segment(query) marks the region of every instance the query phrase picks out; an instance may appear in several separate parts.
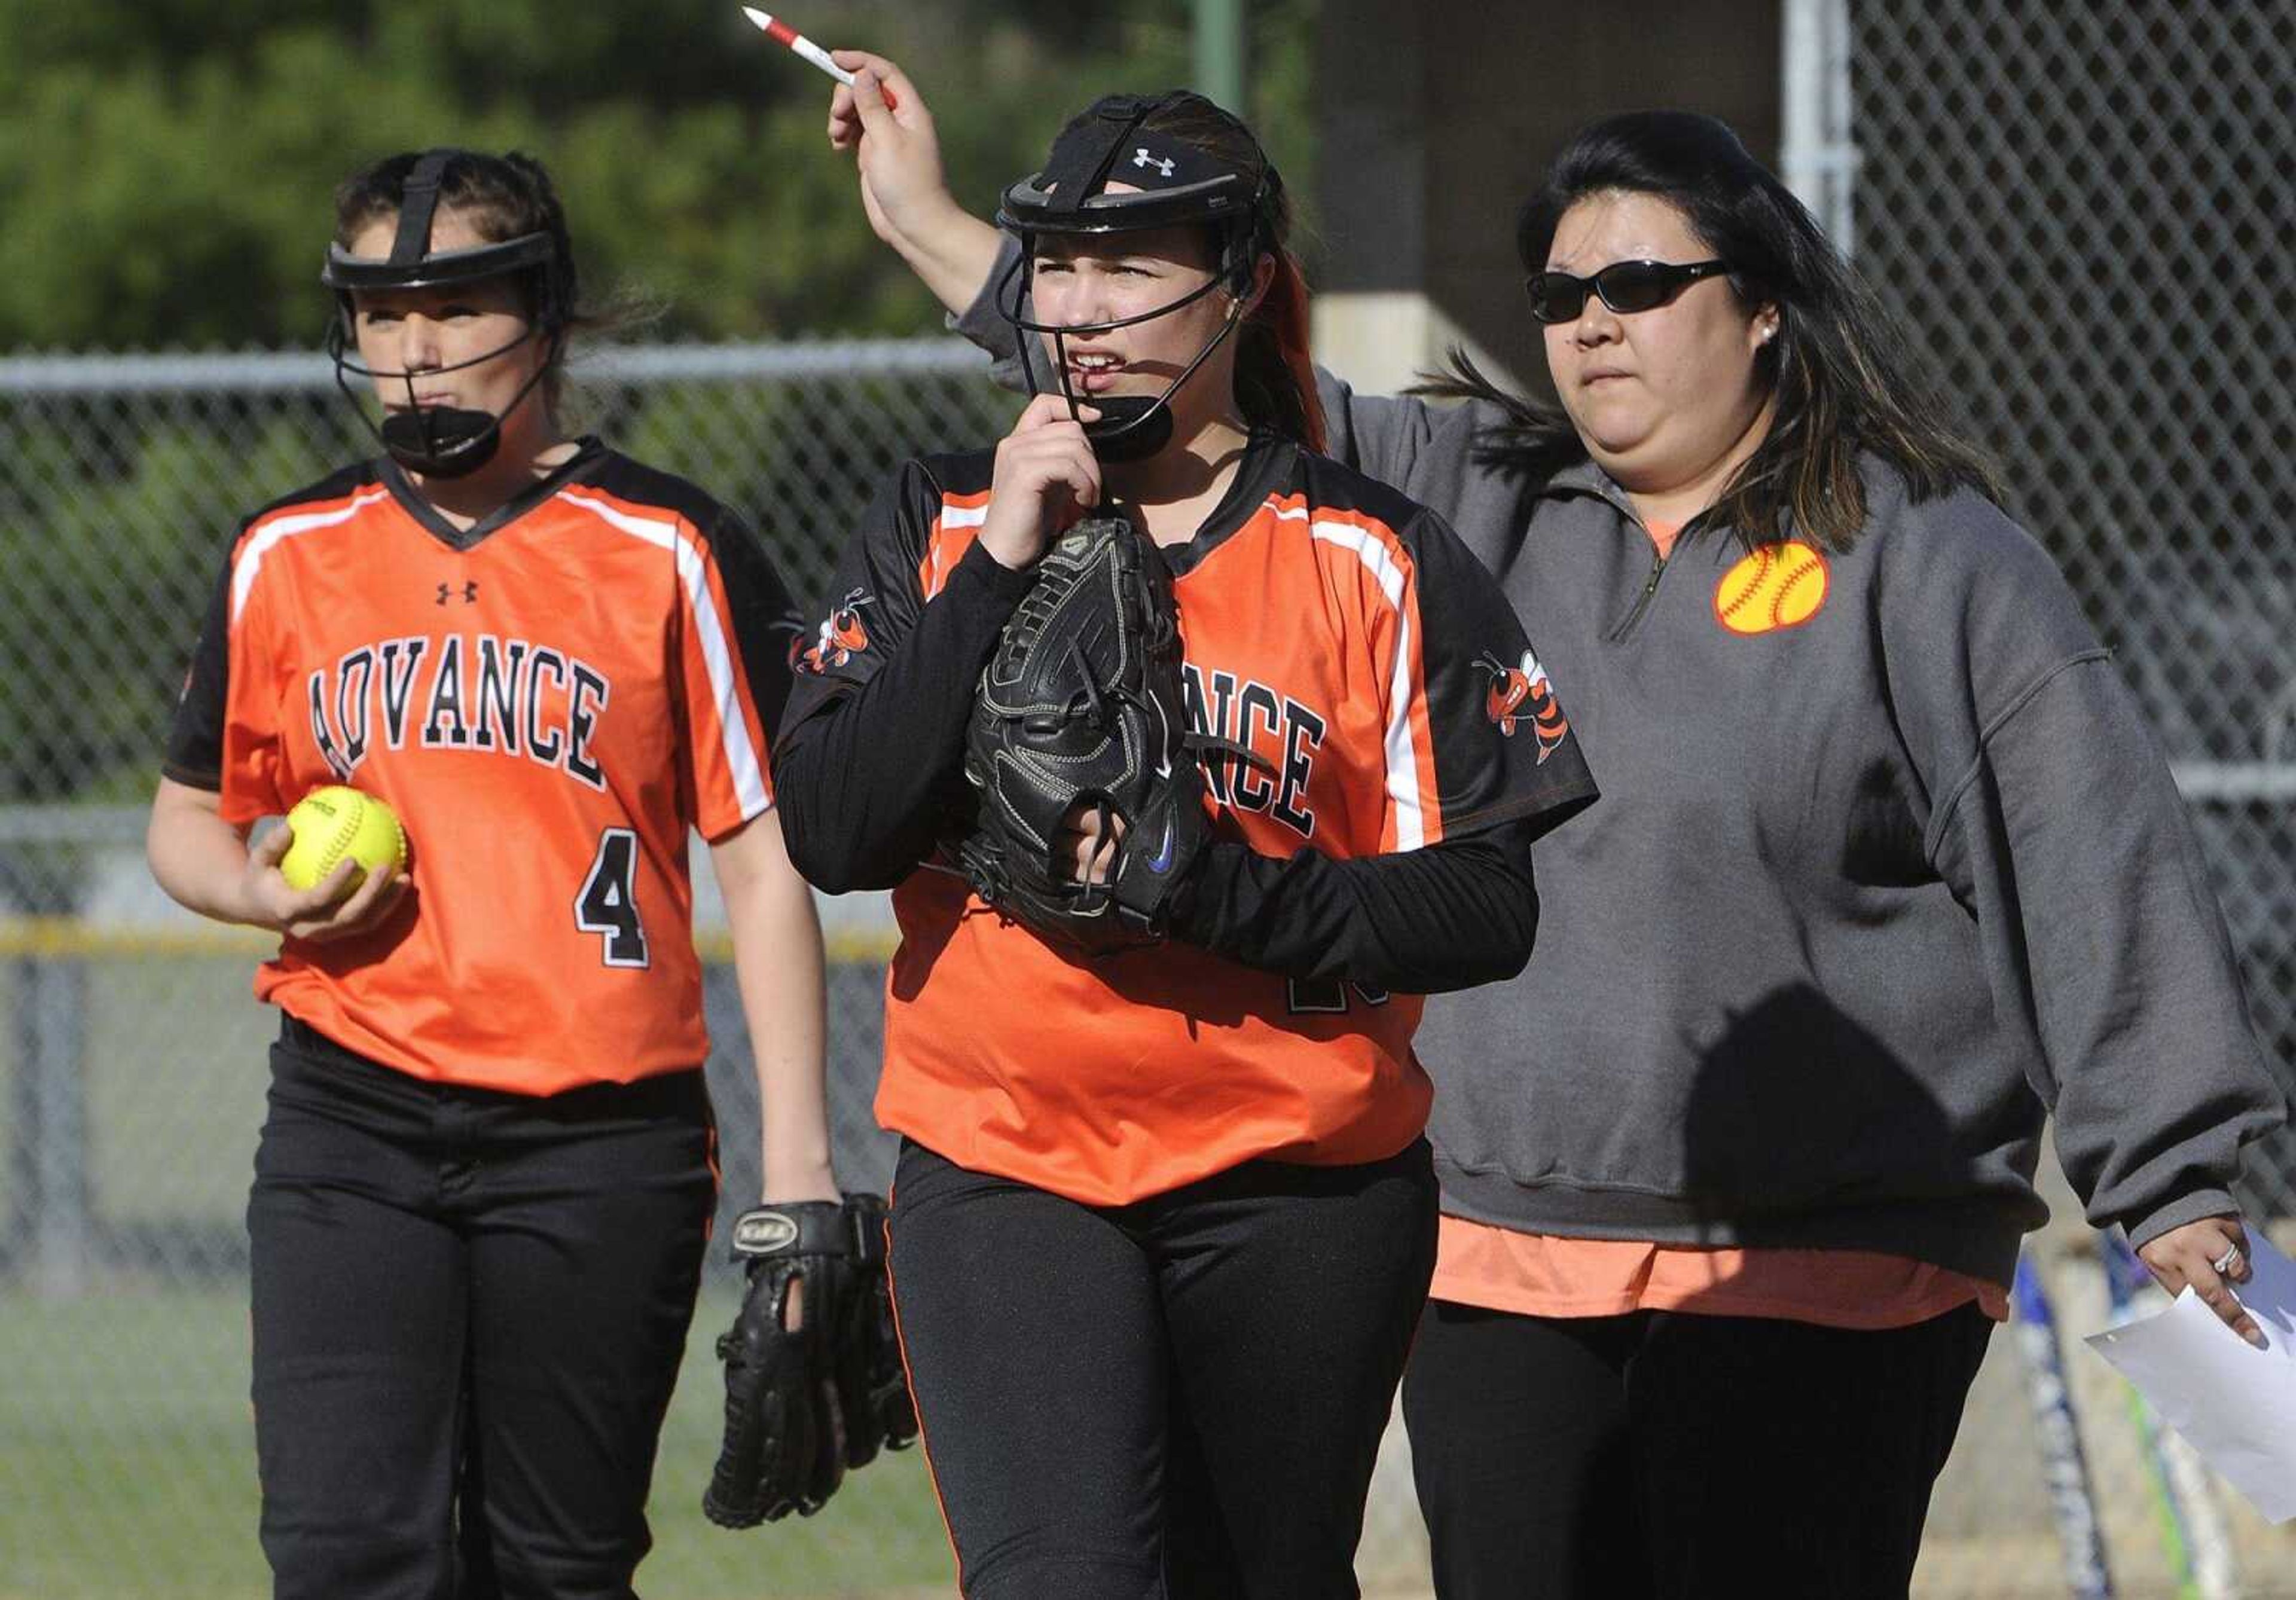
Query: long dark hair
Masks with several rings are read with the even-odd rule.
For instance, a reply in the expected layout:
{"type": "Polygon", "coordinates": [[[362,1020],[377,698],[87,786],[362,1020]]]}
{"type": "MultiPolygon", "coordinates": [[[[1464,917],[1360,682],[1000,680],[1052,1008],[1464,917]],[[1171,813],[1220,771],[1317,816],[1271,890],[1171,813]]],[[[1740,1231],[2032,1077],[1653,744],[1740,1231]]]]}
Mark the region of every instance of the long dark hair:
{"type": "MultiPolygon", "coordinates": [[[[1785,526],[1836,551],[1849,548],[1863,526],[1866,509],[1856,457],[1867,451],[1893,465],[1920,501],[1966,486],[1998,500],[1997,475],[1986,453],[1959,434],[1890,316],[1832,246],[1807,209],[1720,120],[1698,113],[1655,110],[1616,115],[1586,127],[1567,142],[1519,218],[1516,248],[1528,273],[1541,272],[1562,214],[1587,195],[1622,191],[1653,194],[1677,208],[1707,252],[1729,264],[1728,282],[1743,306],[1776,305],[1779,332],[1757,353],[1757,376],[1775,397],[1770,431],[1696,523],[1727,525],[1750,546],[1783,538],[1785,526]]],[[[1416,391],[1491,403],[1505,414],[1479,443],[1483,460],[1543,480],[1588,454],[1560,406],[1503,391],[1455,349],[1447,369],[1416,391]]]]}
{"type": "Polygon", "coordinates": [[[1242,170],[1264,170],[1267,176],[1266,194],[1253,218],[1252,260],[1263,252],[1273,256],[1276,271],[1267,291],[1236,331],[1235,398],[1247,421],[1320,452],[1324,447],[1325,428],[1309,352],[1308,288],[1299,261],[1287,244],[1293,224],[1293,207],[1279,174],[1243,121],[1199,94],[1170,94],[1142,126],[1213,156],[1224,164],[1242,170]]]}
{"type": "MultiPolygon", "coordinates": [[[[554,285],[545,286],[538,271],[524,275],[529,316],[554,311],[562,341],[542,384],[545,400],[554,417],[559,409],[563,383],[563,340],[573,335],[621,325],[645,313],[633,302],[596,308],[583,301],[565,208],[546,169],[538,160],[515,149],[501,155],[472,151],[456,151],[441,173],[439,205],[460,214],[481,241],[496,243],[536,233],[545,233],[553,242],[554,285]],[[545,295],[554,297],[555,307],[545,306],[545,295]]],[[[351,173],[334,193],[335,241],[347,249],[377,219],[395,217],[402,207],[406,180],[422,152],[407,152],[384,158],[351,173]]]]}

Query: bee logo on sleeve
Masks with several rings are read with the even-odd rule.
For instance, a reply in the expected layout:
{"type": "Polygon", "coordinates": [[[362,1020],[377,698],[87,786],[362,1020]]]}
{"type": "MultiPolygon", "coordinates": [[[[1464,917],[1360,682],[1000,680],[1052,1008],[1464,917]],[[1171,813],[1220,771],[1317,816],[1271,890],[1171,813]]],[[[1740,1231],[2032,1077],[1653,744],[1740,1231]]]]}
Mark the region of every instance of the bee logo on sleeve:
{"type": "Polygon", "coordinates": [[[1491,677],[1485,698],[1485,713],[1505,737],[1513,737],[1518,722],[1528,721],[1538,743],[1538,761],[1542,764],[1567,734],[1570,729],[1547,674],[1532,652],[1525,650],[1518,665],[1510,666],[1489,652],[1477,659],[1476,664],[1491,677]]]}
{"type": "Polygon", "coordinates": [[[858,608],[872,603],[874,597],[858,587],[851,590],[818,627],[809,644],[802,631],[791,640],[790,662],[792,670],[817,675],[845,665],[854,655],[867,651],[871,640],[858,608]]]}

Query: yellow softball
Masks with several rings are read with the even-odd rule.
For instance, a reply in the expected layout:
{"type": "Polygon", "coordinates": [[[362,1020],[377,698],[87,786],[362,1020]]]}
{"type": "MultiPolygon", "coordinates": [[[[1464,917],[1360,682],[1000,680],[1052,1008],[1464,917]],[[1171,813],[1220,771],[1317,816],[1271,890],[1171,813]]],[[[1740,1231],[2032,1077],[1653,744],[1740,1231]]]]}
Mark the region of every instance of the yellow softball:
{"type": "Polygon", "coordinates": [[[347,857],[357,864],[350,881],[355,888],[367,872],[391,864],[403,871],[406,862],[406,835],[397,816],[384,801],[352,787],[330,784],[312,791],[290,811],[287,820],[292,840],[278,867],[291,887],[304,890],[319,884],[347,857]]]}
{"type": "Polygon", "coordinates": [[[1714,613],[1723,627],[1736,635],[1753,636],[1808,622],[1822,606],[1829,586],[1829,571],[1818,550],[1798,540],[1759,547],[1726,570],[1714,592],[1714,613]]]}

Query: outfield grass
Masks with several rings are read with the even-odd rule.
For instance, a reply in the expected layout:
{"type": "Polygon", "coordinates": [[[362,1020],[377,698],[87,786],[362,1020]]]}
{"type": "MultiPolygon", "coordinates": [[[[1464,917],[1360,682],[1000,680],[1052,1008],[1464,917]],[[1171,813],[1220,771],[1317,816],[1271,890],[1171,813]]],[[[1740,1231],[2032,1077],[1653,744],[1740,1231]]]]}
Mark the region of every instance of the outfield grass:
{"type": "MultiPolygon", "coordinates": [[[[73,1055],[84,1104],[87,1199],[99,1228],[169,1230],[144,1280],[102,1283],[79,1298],[44,1300],[27,1292],[37,1273],[0,1282],[0,1600],[258,1600],[269,1588],[255,1533],[257,1506],[243,1284],[200,1273],[196,1240],[239,1236],[267,1077],[265,1053],[277,1018],[248,994],[255,954],[235,947],[88,955],[73,1055]]],[[[652,1517],[658,1545],[638,1576],[648,1600],[753,1600],[758,1596],[859,1596],[950,1592],[952,1562],[918,1453],[885,1457],[857,1475],[816,1518],[734,1535],[708,1525],[698,1509],[722,1421],[722,1392],[709,1342],[732,1317],[731,1273],[717,1259],[660,1452],[652,1517]]],[[[30,1151],[15,1120],[19,985],[0,981],[0,1193],[19,1193],[30,1151]]]]}
{"type": "MultiPolygon", "coordinates": [[[[258,1600],[269,1588],[255,1532],[257,1506],[242,1292],[121,1291],[67,1301],[38,1301],[12,1292],[0,1301],[0,1600],[258,1600]]],[[[735,1534],[708,1525],[697,1505],[717,1445],[722,1397],[709,1342],[731,1315],[731,1298],[706,1299],[663,1439],[652,1514],[658,1547],[638,1574],[648,1600],[754,1600],[759,1596],[858,1596],[950,1591],[951,1560],[918,1453],[882,1458],[855,1478],[816,1518],[735,1534]]]]}

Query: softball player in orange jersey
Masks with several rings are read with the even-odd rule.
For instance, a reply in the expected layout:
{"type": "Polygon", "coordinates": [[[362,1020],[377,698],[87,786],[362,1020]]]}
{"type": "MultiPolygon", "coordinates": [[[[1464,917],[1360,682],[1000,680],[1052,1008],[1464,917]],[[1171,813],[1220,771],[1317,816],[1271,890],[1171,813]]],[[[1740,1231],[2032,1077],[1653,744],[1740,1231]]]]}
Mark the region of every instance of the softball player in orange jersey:
{"type": "MultiPolygon", "coordinates": [[[[1409,1045],[1425,992],[1488,981],[1521,964],[1536,928],[1529,841],[1587,802],[1593,787],[1541,674],[1536,707],[1491,691],[1533,660],[1496,587],[1436,516],[1324,457],[1305,354],[1306,292],[1284,249],[1282,182],[1243,126],[1196,95],[1106,99],[1064,130],[1044,171],[1006,191],[1004,219],[1024,250],[1008,306],[1044,337],[1050,373],[1009,436],[992,451],[912,461],[865,522],[834,592],[844,597],[799,677],[779,752],[792,856],[824,888],[892,884],[904,939],[890,975],[880,1120],[904,1136],[890,1227],[891,1269],[919,1416],[969,1596],[1117,1599],[1348,1596],[1369,1474],[1431,1264],[1436,1216],[1423,1128],[1429,1088],[1409,1045]],[[965,825],[961,754],[975,685],[1049,535],[1081,508],[1121,502],[1172,570],[1193,729],[1254,754],[1206,768],[1211,833],[1164,944],[1087,962],[997,916],[933,855],[965,825]]],[[[854,92],[865,120],[890,115],[868,75],[854,92]]],[[[1080,817],[1072,846],[1080,869],[1095,857],[1095,824],[1080,817]]]]}
{"type": "Polygon", "coordinates": [[[283,934],[255,990],[284,1013],[249,1215],[263,1539],[279,1596],[325,1600],[462,1593],[621,1597],[650,1540],[644,1512],[659,1428],[680,1361],[717,1188],[687,841],[701,833],[724,892],[765,1106],[764,1186],[778,1201],[834,1202],[824,1104],[820,930],[782,843],[767,751],[787,682],[784,590],[743,525],[695,487],[561,429],[554,402],[566,337],[583,324],[565,217],[544,170],[529,158],[440,150],[386,159],[345,182],[325,277],[340,299],[338,360],[375,375],[386,449],[250,516],[231,542],[170,739],[148,841],[159,882],[196,912],[283,934]],[[294,890],[277,871],[285,829],[248,846],[249,825],[323,784],[352,784],[389,801],[408,827],[411,868],[294,890]]]}

